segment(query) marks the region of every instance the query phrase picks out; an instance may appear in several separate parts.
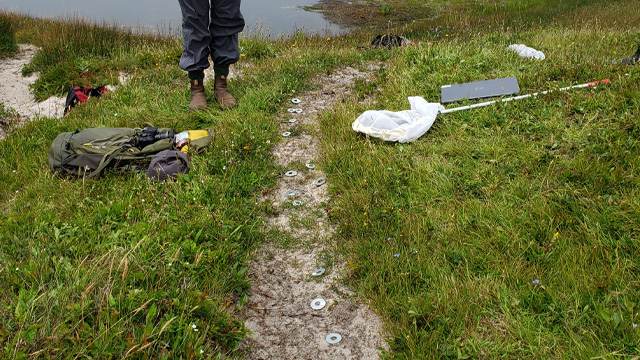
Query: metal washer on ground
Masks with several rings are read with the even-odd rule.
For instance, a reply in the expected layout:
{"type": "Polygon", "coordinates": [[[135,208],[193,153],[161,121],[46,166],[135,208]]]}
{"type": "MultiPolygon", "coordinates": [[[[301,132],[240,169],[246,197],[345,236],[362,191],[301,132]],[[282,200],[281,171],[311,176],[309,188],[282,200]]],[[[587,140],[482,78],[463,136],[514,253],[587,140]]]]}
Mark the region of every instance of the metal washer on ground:
{"type": "Polygon", "coordinates": [[[294,104],[298,104],[302,101],[300,100],[301,99],[295,98],[290,101],[294,104]]]}
{"type": "Polygon", "coordinates": [[[336,333],[331,333],[326,336],[326,342],[330,344],[335,344],[339,343],[342,339],[342,337],[340,334],[336,333]]]}
{"type": "Polygon", "coordinates": [[[319,178],[314,181],[314,185],[319,186],[317,187],[324,185],[326,182],[326,178],[322,177],[319,178]]]}
{"type": "Polygon", "coordinates": [[[285,176],[289,177],[293,177],[297,175],[297,171],[293,170],[292,170],[285,172],[285,176]]]}
{"type": "Polygon", "coordinates": [[[305,162],[307,163],[305,164],[308,169],[313,169],[315,168],[315,164],[311,161],[307,161],[309,162],[305,162]]]}
{"type": "Polygon", "coordinates": [[[294,113],[296,112],[296,108],[289,108],[287,111],[290,113],[294,113]]]}
{"type": "Polygon", "coordinates": [[[310,305],[312,309],[317,310],[319,310],[325,307],[326,303],[327,302],[323,299],[321,298],[317,298],[313,300],[312,300],[310,305]]]}
{"type": "Polygon", "coordinates": [[[288,197],[292,197],[297,195],[297,192],[293,190],[290,190],[285,193],[285,195],[288,197]]]}
{"type": "Polygon", "coordinates": [[[319,268],[314,271],[313,271],[311,275],[315,277],[323,275],[325,273],[325,269],[323,268],[319,268]]]}
{"type": "Polygon", "coordinates": [[[291,119],[289,119],[288,122],[291,123],[296,123],[297,121],[297,119],[293,118],[291,119]]]}
{"type": "Polygon", "coordinates": [[[285,131],[287,132],[283,132],[282,135],[284,137],[289,137],[291,134],[291,132],[285,131]]]}
{"type": "Polygon", "coordinates": [[[295,200],[291,203],[295,206],[300,206],[304,204],[302,201],[298,200],[295,200]]]}
{"type": "Polygon", "coordinates": [[[296,108],[293,110],[297,113],[302,113],[303,111],[304,110],[300,108],[296,108]]]}

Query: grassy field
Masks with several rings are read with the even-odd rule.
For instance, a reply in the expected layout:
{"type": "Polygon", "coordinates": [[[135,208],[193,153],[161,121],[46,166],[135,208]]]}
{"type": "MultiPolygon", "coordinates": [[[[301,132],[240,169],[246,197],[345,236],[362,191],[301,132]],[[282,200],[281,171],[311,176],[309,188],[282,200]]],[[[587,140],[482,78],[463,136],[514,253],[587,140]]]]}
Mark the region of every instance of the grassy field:
{"type": "MultiPolygon", "coordinates": [[[[640,12],[636,1],[503,1],[457,1],[424,9],[431,15],[406,26],[380,23],[370,31],[328,39],[298,35],[276,42],[250,38],[241,41],[243,75],[229,84],[242,105],[232,111],[187,112],[188,92],[185,74],[176,66],[181,50],[180,40],[137,36],[78,22],[63,24],[11,15],[0,15],[0,24],[8,22],[17,41],[43,46],[25,73],[37,69],[42,75],[33,92],[40,98],[63,93],[70,84],[95,85],[116,81],[121,70],[131,77],[119,90],[75,109],[62,120],[43,118],[16,130],[0,145],[0,358],[241,358],[237,347],[247,333],[237,315],[251,283],[246,272],[250,250],[278,234],[262,226],[268,208],[259,202],[260,195],[273,187],[280,170],[268,154],[279,137],[275,120],[292,93],[307,90],[311,76],[342,66],[379,65],[374,83],[356,83],[359,99],[372,98],[379,109],[398,110],[409,108],[405,97],[418,95],[437,103],[441,85],[517,75],[522,94],[608,78],[612,83],[593,89],[574,90],[487,108],[439,116],[430,132],[413,144],[389,144],[354,133],[350,123],[367,108],[358,102],[344,102],[322,115],[322,168],[327,172],[333,199],[329,205],[331,219],[339,228],[340,251],[347,262],[346,282],[383,317],[389,334],[390,352],[384,357],[404,359],[457,358],[631,358],[639,355],[640,248],[640,70],[612,63],[631,54],[639,40],[640,12]],[[217,131],[213,148],[193,158],[192,172],[172,183],[152,184],[141,175],[108,174],[98,181],[57,179],[48,170],[46,153],[57,133],[92,126],[142,127],[149,123],[181,130],[209,127],[217,131]],[[394,50],[357,49],[388,27],[419,44],[394,50]],[[543,51],[549,57],[544,62],[522,59],[505,49],[510,43],[524,43],[543,51]]],[[[419,2],[388,2],[380,17],[393,16],[403,6],[422,7],[419,2]]]]}

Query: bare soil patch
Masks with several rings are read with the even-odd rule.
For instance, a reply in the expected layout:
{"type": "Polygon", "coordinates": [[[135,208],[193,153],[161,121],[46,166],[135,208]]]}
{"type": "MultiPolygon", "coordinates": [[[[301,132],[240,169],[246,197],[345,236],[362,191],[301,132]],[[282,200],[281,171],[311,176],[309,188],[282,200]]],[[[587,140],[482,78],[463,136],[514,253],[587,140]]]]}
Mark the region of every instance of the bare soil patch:
{"type": "Polygon", "coordinates": [[[62,117],[64,110],[65,99],[58,97],[52,97],[42,102],[37,102],[31,93],[29,86],[37,80],[38,76],[37,74],[27,77],[22,77],[22,68],[31,61],[39,49],[32,45],[21,44],[17,53],[14,57],[2,59],[0,61],[0,102],[17,112],[16,124],[11,124],[7,120],[0,129],[0,141],[6,136],[6,132],[9,127],[13,125],[18,125],[27,121],[37,116],[62,117]]]}
{"type": "MultiPolygon", "coordinates": [[[[19,126],[27,122],[35,119],[39,117],[62,118],[64,114],[64,110],[66,98],[62,97],[53,96],[42,102],[37,102],[31,92],[30,87],[38,78],[39,74],[36,73],[27,77],[22,77],[22,68],[31,61],[38,51],[38,47],[28,44],[21,44],[16,55],[10,58],[0,59],[0,102],[6,107],[16,112],[15,119],[3,119],[0,123],[0,141],[7,135],[7,130],[13,126],[19,126]]],[[[123,74],[119,77],[122,84],[127,81],[127,76],[123,74]]],[[[109,91],[114,91],[118,87],[110,85],[106,85],[109,91]]]]}
{"type": "Polygon", "coordinates": [[[329,200],[327,184],[317,186],[314,182],[325,174],[312,163],[320,155],[318,115],[321,111],[332,108],[338,101],[349,97],[355,80],[370,75],[353,68],[345,68],[315,80],[321,87],[297,97],[301,102],[289,106],[302,109],[302,113],[290,113],[285,110],[280,118],[282,131],[293,133],[274,147],[274,155],[281,166],[296,168],[297,176],[282,176],[276,189],[264,200],[271,202],[277,214],[269,219],[269,224],[294,239],[295,245],[284,248],[274,243],[266,245],[255,254],[250,270],[254,283],[245,313],[245,324],[253,334],[245,345],[248,359],[378,359],[380,348],[385,348],[382,320],[340,282],[343,266],[335,250],[336,232],[329,222],[322,205],[329,200]],[[339,333],[343,340],[333,345],[325,340],[330,333],[339,333]],[[323,299],[327,304],[321,309],[313,309],[310,302],[317,298],[323,299]],[[312,276],[313,271],[324,267],[325,273],[320,276],[312,276]],[[296,196],[286,196],[287,191],[296,191],[296,196]]]}

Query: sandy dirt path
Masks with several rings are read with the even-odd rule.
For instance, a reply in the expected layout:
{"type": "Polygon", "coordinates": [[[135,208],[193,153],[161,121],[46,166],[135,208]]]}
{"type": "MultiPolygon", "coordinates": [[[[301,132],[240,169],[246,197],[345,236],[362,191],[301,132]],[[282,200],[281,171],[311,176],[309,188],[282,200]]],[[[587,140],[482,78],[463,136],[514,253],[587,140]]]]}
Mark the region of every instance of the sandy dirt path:
{"type": "Polygon", "coordinates": [[[315,80],[321,87],[298,97],[299,103],[289,105],[303,110],[299,113],[289,113],[286,108],[281,117],[281,132],[291,132],[273,150],[278,163],[286,168],[299,166],[295,176],[282,175],[277,188],[268,196],[278,214],[269,219],[269,224],[294,239],[295,245],[285,248],[269,243],[256,253],[249,270],[253,281],[252,295],[245,310],[245,324],[253,334],[246,345],[249,359],[379,359],[379,348],[385,348],[382,320],[339,281],[344,267],[335,251],[336,232],[329,222],[323,203],[329,201],[328,183],[318,186],[317,180],[324,177],[323,172],[315,167],[314,161],[320,156],[318,115],[321,111],[330,109],[341,100],[349,97],[356,78],[368,78],[368,74],[352,68],[344,68],[315,80]],[[313,272],[328,265],[321,276],[314,276],[313,272]],[[337,337],[327,339],[327,335],[340,334],[341,340],[335,344],[337,337]],[[324,304],[321,309],[313,309],[312,305],[318,307],[324,304]],[[295,195],[287,196],[291,191],[295,191],[295,195]]]}

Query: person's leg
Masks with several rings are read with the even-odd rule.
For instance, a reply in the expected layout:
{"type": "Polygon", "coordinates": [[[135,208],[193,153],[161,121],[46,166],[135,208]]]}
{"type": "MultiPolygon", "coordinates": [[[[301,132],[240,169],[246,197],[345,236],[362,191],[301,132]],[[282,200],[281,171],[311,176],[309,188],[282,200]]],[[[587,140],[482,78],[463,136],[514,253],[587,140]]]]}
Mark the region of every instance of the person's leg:
{"type": "Polygon", "coordinates": [[[227,86],[227,77],[230,65],[238,61],[240,54],[238,44],[238,33],[244,29],[245,22],[240,11],[240,0],[212,0],[210,30],[211,35],[210,50],[214,64],[215,81],[214,86],[214,91],[216,100],[222,108],[230,108],[236,106],[237,102],[229,92],[227,86]]]}
{"type": "Polygon", "coordinates": [[[227,78],[229,71],[229,66],[237,61],[239,57],[238,40],[238,34],[221,37],[212,37],[212,48],[216,50],[213,52],[215,80],[214,87],[214,94],[217,101],[221,108],[225,109],[234,107],[238,104],[235,99],[228,90],[227,83],[227,78]]]}
{"type": "Polygon", "coordinates": [[[178,0],[182,14],[183,50],[179,65],[183,70],[188,71],[191,85],[191,101],[189,106],[190,110],[200,110],[207,107],[203,81],[204,77],[204,70],[210,66],[209,61],[211,34],[209,28],[209,23],[210,9],[209,0],[178,0]]]}

